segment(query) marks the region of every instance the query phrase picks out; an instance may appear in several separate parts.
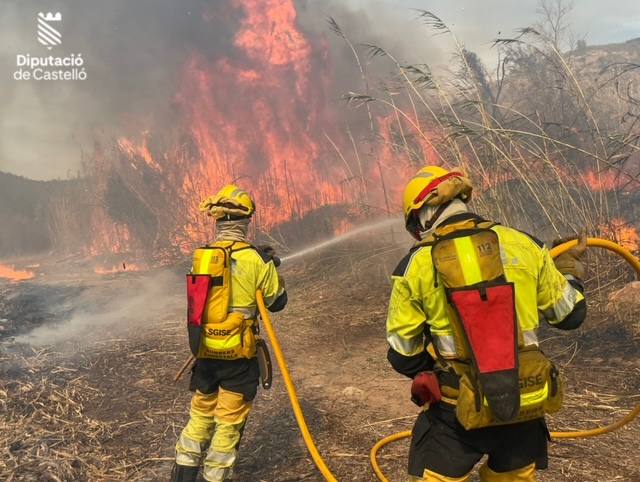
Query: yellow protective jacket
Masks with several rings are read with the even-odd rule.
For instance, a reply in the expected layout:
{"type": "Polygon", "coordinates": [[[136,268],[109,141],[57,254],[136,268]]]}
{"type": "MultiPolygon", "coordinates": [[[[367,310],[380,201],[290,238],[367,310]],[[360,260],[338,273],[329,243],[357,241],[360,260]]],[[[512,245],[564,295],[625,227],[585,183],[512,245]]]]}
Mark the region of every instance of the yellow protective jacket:
{"type": "MultiPolygon", "coordinates": [[[[432,370],[434,361],[425,348],[430,340],[444,359],[457,360],[457,349],[447,312],[447,301],[443,284],[436,282],[430,245],[415,247],[398,265],[392,276],[393,283],[386,326],[389,349],[388,360],[397,371],[411,377],[424,370],[432,370]]],[[[506,280],[515,284],[515,300],[517,317],[525,345],[538,345],[536,332],[540,319],[544,319],[552,325],[562,329],[573,329],[581,324],[586,314],[586,305],[579,280],[569,280],[557,270],[549,253],[542,243],[522,232],[505,226],[496,225],[491,228],[498,235],[506,280]]],[[[451,224],[480,218],[469,212],[449,218],[444,224],[451,224]]]]}
{"type": "MultiPolygon", "coordinates": [[[[257,315],[256,290],[260,289],[263,294],[266,306],[272,311],[280,311],[287,304],[287,297],[284,285],[278,275],[277,270],[272,258],[256,248],[245,243],[237,243],[245,246],[239,249],[233,247],[231,257],[231,293],[228,312],[242,312],[246,319],[255,319],[257,315]]],[[[197,274],[206,272],[206,267],[200,267],[200,260],[202,259],[197,250],[193,258],[191,273],[197,274]]],[[[205,307],[206,314],[209,307],[205,307]]]]}

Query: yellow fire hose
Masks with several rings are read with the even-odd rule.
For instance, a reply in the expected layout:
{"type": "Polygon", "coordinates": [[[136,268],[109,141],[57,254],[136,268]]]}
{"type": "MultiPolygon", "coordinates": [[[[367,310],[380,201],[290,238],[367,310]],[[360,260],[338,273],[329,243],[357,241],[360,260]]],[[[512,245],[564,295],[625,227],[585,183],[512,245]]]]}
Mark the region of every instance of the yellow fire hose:
{"type": "Polygon", "coordinates": [[[262,293],[259,289],[256,297],[259,311],[278,364],[280,368],[297,423],[299,427],[306,446],[316,466],[326,480],[332,482],[337,482],[337,480],[330,471],[321,456],[314,442],[305,420],[303,413],[298,400],[296,390],[292,380],[277,337],[273,328],[268,311],[265,305],[262,293]]]}
{"type": "MultiPolygon", "coordinates": [[[[569,438],[581,438],[592,437],[608,433],[614,431],[627,424],[637,417],[640,413],[640,403],[631,412],[621,419],[609,425],[581,431],[551,432],[552,439],[569,438]]],[[[637,272],[640,277],[640,260],[627,250],[621,246],[613,242],[607,240],[596,238],[587,238],[587,247],[598,247],[603,248],[618,254],[624,258],[637,272]]],[[[411,431],[403,431],[384,438],[377,442],[370,451],[370,462],[373,470],[380,481],[385,482],[389,482],[381,470],[377,460],[378,451],[384,446],[388,444],[411,436],[411,431]]],[[[554,258],[578,244],[576,239],[552,248],[550,254],[554,258]]]]}

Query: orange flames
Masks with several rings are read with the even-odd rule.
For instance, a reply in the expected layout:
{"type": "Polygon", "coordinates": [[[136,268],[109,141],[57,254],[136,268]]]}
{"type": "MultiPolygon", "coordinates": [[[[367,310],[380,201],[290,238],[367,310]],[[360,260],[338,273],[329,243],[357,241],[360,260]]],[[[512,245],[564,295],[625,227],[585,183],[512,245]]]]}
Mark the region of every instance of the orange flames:
{"type": "Polygon", "coordinates": [[[0,264],[0,278],[7,279],[13,282],[28,280],[34,278],[35,276],[34,272],[30,271],[22,270],[16,270],[14,266],[0,264]]]}
{"type": "Polygon", "coordinates": [[[640,236],[637,230],[627,222],[621,219],[613,219],[601,228],[602,234],[605,238],[611,239],[630,251],[634,252],[640,250],[640,236]]]}
{"type": "MultiPolygon", "coordinates": [[[[314,62],[314,58],[327,59],[326,42],[312,42],[298,28],[295,4],[293,0],[233,0],[232,5],[244,15],[233,41],[236,51],[233,55],[212,59],[199,52],[193,52],[185,62],[179,89],[174,99],[177,106],[174,134],[163,136],[164,148],[154,142],[148,131],[137,139],[121,137],[117,143],[118,153],[98,157],[93,177],[106,178],[115,171],[131,191],[144,200],[145,208],[157,221],[161,230],[151,241],[156,244],[178,246],[184,252],[211,238],[212,227],[197,209],[200,200],[218,190],[222,185],[235,182],[252,192],[258,207],[254,224],[264,231],[290,219],[299,219],[309,212],[320,207],[349,201],[340,180],[350,177],[342,162],[336,162],[335,150],[327,148],[324,136],[340,138],[328,98],[329,73],[326,62],[314,62]]],[[[120,252],[146,248],[138,238],[133,223],[113,222],[105,209],[98,208],[92,218],[93,241],[89,250],[91,254],[120,252]]]]}
{"type": "Polygon", "coordinates": [[[587,183],[590,188],[595,191],[613,191],[619,188],[622,184],[620,176],[613,172],[609,171],[602,172],[588,171],[584,175],[587,183]]]}
{"type": "Polygon", "coordinates": [[[246,13],[240,29],[235,38],[234,44],[240,48],[251,58],[259,62],[265,62],[275,66],[287,66],[291,65],[300,73],[299,78],[305,81],[309,66],[309,61],[312,49],[308,41],[298,29],[296,22],[297,14],[294,3],[290,1],[274,0],[235,0],[234,4],[246,13]]]}
{"type": "Polygon", "coordinates": [[[99,233],[99,236],[95,236],[91,242],[88,250],[89,254],[96,256],[107,252],[116,253],[129,252],[132,248],[132,237],[129,228],[126,224],[118,224],[109,219],[108,215],[101,210],[96,209],[92,215],[93,231],[99,233]]]}
{"type": "MultiPolygon", "coordinates": [[[[118,145],[122,151],[132,158],[140,158],[151,168],[156,170],[162,173],[162,166],[155,161],[148,147],[148,139],[145,135],[143,139],[142,144],[138,146],[128,139],[124,138],[120,138],[118,141],[118,145]]],[[[138,169],[134,163],[131,164],[134,169],[138,169]]]]}
{"type": "MultiPolygon", "coordinates": [[[[329,118],[324,117],[326,107],[318,101],[326,99],[322,81],[312,82],[313,77],[321,80],[326,74],[312,64],[313,47],[297,28],[295,4],[289,0],[237,0],[233,3],[245,14],[233,43],[242,54],[232,59],[225,57],[212,62],[196,53],[187,63],[181,90],[177,96],[199,153],[194,163],[183,173],[182,182],[185,191],[199,199],[213,192],[225,183],[236,181],[252,191],[259,207],[257,221],[263,229],[268,229],[281,222],[301,216],[317,207],[342,201],[341,192],[334,179],[344,178],[344,174],[322,160],[323,148],[314,136],[330,128],[329,118]]],[[[190,219],[185,228],[193,233],[201,224],[200,219],[190,219]]]]}
{"type": "MultiPolygon", "coordinates": [[[[442,161],[425,132],[429,129],[417,119],[373,111],[373,134],[366,125],[366,135],[376,143],[372,146],[360,139],[351,141],[335,106],[334,79],[326,40],[300,31],[294,0],[230,0],[230,5],[240,16],[238,28],[232,40],[233,53],[220,56],[194,50],[185,58],[172,106],[171,130],[155,133],[147,124],[138,135],[119,138],[114,149],[97,152],[92,173],[97,185],[92,194],[97,200],[122,199],[119,217],[109,200],[96,203],[91,215],[89,253],[95,255],[108,253],[141,252],[170,259],[212,239],[213,223],[198,211],[198,202],[231,181],[252,192],[258,206],[252,228],[268,231],[286,222],[299,220],[321,207],[345,204],[361,214],[396,212],[404,181],[427,162],[438,163],[442,161]],[[116,178],[123,188],[109,190],[108,179],[116,178]]],[[[612,172],[586,172],[585,181],[595,190],[606,191],[620,187],[620,180],[612,172]]],[[[488,190],[511,179],[511,174],[491,174],[478,183],[488,190]]],[[[354,219],[330,226],[336,233],[343,232],[354,219]]],[[[213,21],[215,8],[211,7],[202,14],[205,22],[213,21]]],[[[117,272],[106,266],[105,272],[117,272]]]]}
{"type": "Polygon", "coordinates": [[[636,178],[640,175],[640,159],[635,159],[634,162],[630,162],[628,166],[624,165],[624,170],[618,171],[613,169],[600,171],[587,170],[584,175],[585,180],[590,189],[597,192],[602,191],[606,191],[610,192],[618,190],[631,191],[637,190],[639,185],[636,178]]]}

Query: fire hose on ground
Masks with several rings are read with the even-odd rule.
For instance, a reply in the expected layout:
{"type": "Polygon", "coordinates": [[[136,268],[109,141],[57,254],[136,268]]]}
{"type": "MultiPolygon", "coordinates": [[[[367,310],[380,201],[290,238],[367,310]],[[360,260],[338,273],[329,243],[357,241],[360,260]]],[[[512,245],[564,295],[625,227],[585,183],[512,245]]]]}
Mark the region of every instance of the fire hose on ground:
{"type": "MultiPolygon", "coordinates": [[[[279,367],[282,374],[294,414],[306,446],[316,466],[326,481],[337,482],[336,477],[332,474],[318,451],[308,427],[299,403],[295,387],[292,380],[277,337],[273,328],[268,311],[265,305],[262,293],[258,290],[257,301],[260,314],[279,367]]],[[[629,423],[640,414],[640,403],[631,412],[621,419],[609,425],[586,430],[576,431],[552,432],[550,436],[554,439],[569,438],[582,438],[598,436],[614,431],[629,423]]],[[[618,244],[607,240],[595,238],[587,238],[587,247],[600,247],[622,256],[635,270],[640,277],[640,261],[630,252],[618,244]]],[[[384,438],[377,442],[370,451],[370,462],[373,470],[378,479],[383,482],[389,482],[381,470],[377,460],[377,455],[380,449],[388,444],[411,436],[411,431],[402,431],[384,438]]],[[[555,257],[573,247],[577,244],[577,239],[558,246],[551,250],[551,256],[555,257]]],[[[176,381],[191,363],[191,359],[182,368],[175,377],[176,381]]]]}

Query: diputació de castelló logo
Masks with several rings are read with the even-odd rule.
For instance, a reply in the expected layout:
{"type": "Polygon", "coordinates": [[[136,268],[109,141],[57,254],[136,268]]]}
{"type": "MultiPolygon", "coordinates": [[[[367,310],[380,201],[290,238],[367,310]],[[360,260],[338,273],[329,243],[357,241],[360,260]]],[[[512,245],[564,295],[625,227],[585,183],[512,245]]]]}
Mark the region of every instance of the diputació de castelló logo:
{"type": "MultiPolygon", "coordinates": [[[[87,74],[82,53],[73,53],[63,56],[56,56],[52,55],[44,56],[35,55],[31,53],[18,53],[16,57],[16,69],[13,74],[15,80],[55,81],[64,80],[86,80],[87,74]]],[[[36,17],[37,33],[37,40],[39,44],[45,46],[50,52],[53,48],[62,46],[62,14],[58,12],[39,12],[36,17]]]]}

